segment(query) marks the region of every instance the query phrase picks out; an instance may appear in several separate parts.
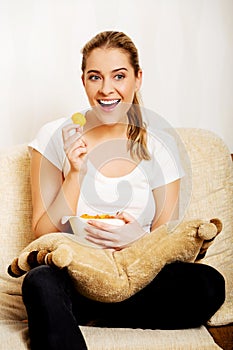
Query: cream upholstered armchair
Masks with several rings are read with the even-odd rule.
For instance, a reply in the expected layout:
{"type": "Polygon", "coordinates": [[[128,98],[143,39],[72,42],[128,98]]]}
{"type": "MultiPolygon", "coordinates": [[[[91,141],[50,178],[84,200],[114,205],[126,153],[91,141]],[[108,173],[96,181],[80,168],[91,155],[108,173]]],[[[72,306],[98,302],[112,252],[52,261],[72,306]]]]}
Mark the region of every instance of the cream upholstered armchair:
{"type": "MultiPolygon", "coordinates": [[[[233,220],[233,174],[231,158],[229,151],[224,143],[218,136],[207,130],[193,128],[176,129],[186,148],[190,161],[192,176],[192,184],[191,199],[185,214],[184,219],[217,217],[223,221],[223,230],[208,250],[203,262],[217,268],[224,275],[226,282],[226,299],[224,304],[209,321],[208,325],[215,326],[225,325],[233,322],[233,232],[232,228],[233,220]]],[[[27,146],[23,144],[14,147],[0,154],[0,301],[0,350],[21,350],[30,349],[30,343],[28,335],[27,316],[21,297],[21,286],[23,277],[15,279],[8,275],[7,268],[13,259],[33,238],[31,231],[31,220],[30,161],[27,146]]],[[[150,350],[177,349],[181,350],[194,349],[221,349],[214,341],[205,326],[196,329],[180,330],[155,330],[102,328],[87,326],[81,328],[90,350],[150,350]]]]}

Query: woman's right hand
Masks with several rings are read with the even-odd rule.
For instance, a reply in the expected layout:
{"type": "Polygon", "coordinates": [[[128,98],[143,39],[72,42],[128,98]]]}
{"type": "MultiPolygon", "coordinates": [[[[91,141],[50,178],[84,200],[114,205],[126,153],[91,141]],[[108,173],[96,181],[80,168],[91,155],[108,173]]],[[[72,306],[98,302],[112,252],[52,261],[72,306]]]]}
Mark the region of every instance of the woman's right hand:
{"type": "Polygon", "coordinates": [[[64,150],[67,157],[69,161],[71,169],[72,172],[76,172],[84,174],[86,173],[86,162],[87,148],[87,144],[84,137],[82,136],[83,130],[83,128],[76,124],[69,124],[62,128],[62,133],[64,145],[64,150]]]}

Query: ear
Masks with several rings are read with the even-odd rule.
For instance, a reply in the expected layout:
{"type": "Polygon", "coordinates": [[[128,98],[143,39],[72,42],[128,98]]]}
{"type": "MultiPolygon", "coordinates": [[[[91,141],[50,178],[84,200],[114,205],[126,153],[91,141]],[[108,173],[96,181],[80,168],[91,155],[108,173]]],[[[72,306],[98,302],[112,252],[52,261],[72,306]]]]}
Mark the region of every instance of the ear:
{"type": "Polygon", "coordinates": [[[136,78],[135,92],[138,92],[140,90],[142,83],[142,71],[141,68],[138,72],[138,74],[136,78]]]}

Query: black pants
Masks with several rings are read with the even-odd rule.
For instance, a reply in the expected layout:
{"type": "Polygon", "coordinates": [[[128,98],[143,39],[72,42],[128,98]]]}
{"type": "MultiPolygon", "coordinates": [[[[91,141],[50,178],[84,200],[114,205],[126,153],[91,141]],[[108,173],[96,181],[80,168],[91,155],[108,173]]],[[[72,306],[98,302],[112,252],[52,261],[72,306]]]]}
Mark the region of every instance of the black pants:
{"type": "Polygon", "coordinates": [[[29,329],[32,350],[83,350],[87,348],[79,326],[87,324],[91,321],[96,320],[98,326],[158,329],[174,329],[198,327],[206,322],[215,313],[225,300],[225,281],[221,274],[213,268],[202,264],[176,262],[165,266],[152,282],[142,290],[125,301],[117,303],[100,303],[84,297],[74,290],[71,280],[67,273],[66,269],[60,270],[47,266],[40,266],[27,273],[23,283],[22,292],[28,315],[29,329]]]}

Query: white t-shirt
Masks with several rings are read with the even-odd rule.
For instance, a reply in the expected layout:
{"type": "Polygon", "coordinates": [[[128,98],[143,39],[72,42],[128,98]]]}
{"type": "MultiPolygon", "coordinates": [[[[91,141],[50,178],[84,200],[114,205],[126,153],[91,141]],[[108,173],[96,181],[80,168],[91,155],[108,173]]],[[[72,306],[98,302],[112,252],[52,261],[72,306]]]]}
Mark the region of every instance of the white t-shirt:
{"type": "MultiPolygon", "coordinates": [[[[77,209],[77,216],[86,213],[93,215],[105,213],[114,214],[118,211],[124,210],[130,214],[141,224],[145,231],[149,232],[151,224],[156,210],[152,190],[163,185],[170,183],[182,177],[184,172],[180,162],[177,146],[173,138],[167,133],[163,131],[159,131],[155,133],[148,132],[148,149],[151,155],[151,161],[142,160],[134,170],[125,176],[117,177],[107,177],[100,173],[88,159],[87,164],[87,173],[82,183],[77,209]]],[[[66,124],[71,123],[71,118],[61,118],[44,125],[39,131],[35,139],[29,143],[29,149],[36,149],[63,173],[65,178],[69,170],[69,163],[63,148],[62,129],[66,124]]]]}

